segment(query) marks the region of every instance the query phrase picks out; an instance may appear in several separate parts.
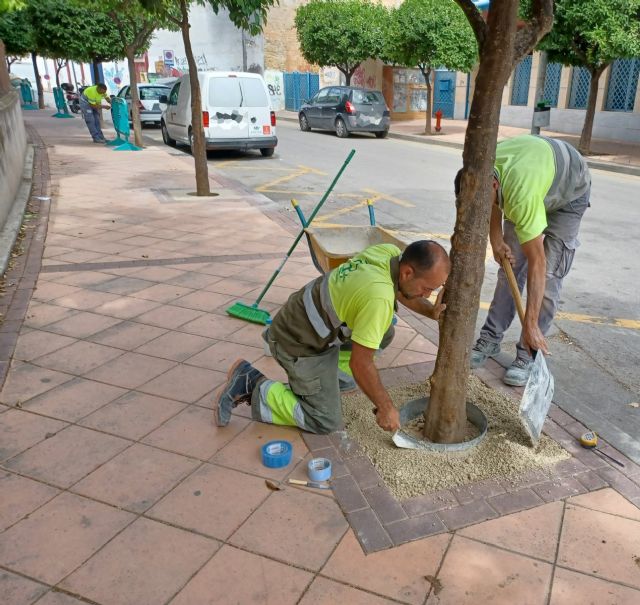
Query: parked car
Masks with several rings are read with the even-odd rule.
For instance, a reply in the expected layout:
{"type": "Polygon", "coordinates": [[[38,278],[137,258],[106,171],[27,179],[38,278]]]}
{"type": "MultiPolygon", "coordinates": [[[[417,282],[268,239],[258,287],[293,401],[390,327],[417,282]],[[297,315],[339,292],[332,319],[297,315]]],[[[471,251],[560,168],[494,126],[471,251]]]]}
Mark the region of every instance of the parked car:
{"type": "Polygon", "coordinates": [[[299,112],[299,122],[301,131],[310,131],[312,128],[335,131],[338,137],[348,137],[351,132],[373,132],[377,138],[386,138],[390,125],[390,113],[381,91],[360,88],[340,86],[322,88],[317,94],[303,104],[299,112]]]}
{"type": "MultiPolygon", "coordinates": [[[[243,72],[198,72],[202,101],[202,116],[207,150],[233,149],[242,150],[259,149],[262,155],[266,157],[272,156],[277,145],[276,128],[276,116],[270,105],[270,99],[267,87],[261,75],[243,72]]],[[[173,87],[167,99],[160,99],[167,102],[167,106],[162,116],[161,124],[163,139],[167,145],[186,144],[193,150],[193,136],[191,124],[191,90],[188,76],[183,76],[173,87]]]]}
{"type": "MultiPolygon", "coordinates": [[[[154,84],[138,83],[138,91],[140,102],[139,108],[140,112],[140,119],[142,126],[146,123],[157,125],[160,124],[163,107],[160,98],[169,94],[170,90],[168,86],[154,84]]],[[[118,92],[117,96],[126,100],[129,114],[129,120],[132,120],[130,85],[126,85],[118,92]]]]}

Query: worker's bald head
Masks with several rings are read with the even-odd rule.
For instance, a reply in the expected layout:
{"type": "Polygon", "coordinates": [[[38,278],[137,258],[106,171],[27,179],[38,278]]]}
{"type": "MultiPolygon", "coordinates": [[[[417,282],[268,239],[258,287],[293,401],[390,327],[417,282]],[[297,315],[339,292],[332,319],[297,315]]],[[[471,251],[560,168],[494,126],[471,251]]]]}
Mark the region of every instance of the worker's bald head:
{"type": "Polygon", "coordinates": [[[450,260],[447,252],[441,245],[432,240],[420,240],[409,244],[402,254],[400,262],[401,266],[406,264],[412,267],[416,274],[420,274],[433,269],[438,265],[438,268],[444,268],[448,274],[450,267],[450,260]]]}
{"type": "Polygon", "coordinates": [[[439,244],[430,240],[423,240],[411,243],[403,252],[400,262],[398,281],[398,288],[406,299],[421,297],[427,297],[435,290],[441,287],[447,280],[450,270],[450,261],[446,250],[439,244]]]}

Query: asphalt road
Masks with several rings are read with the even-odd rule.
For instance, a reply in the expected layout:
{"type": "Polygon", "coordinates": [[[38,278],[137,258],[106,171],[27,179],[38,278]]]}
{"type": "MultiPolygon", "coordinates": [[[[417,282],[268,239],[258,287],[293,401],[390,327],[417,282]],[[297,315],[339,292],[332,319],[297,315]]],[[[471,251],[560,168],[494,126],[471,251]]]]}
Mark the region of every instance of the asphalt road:
{"type": "MultiPolygon", "coordinates": [[[[640,464],[640,409],[628,405],[640,401],[640,257],[636,236],[640,217],[640,177],[593,170],[592,206],[583,219],[580,237],[582,245],[577,252],[572,270],[565,282],[561,306],[549,336],[552,354],[549,364],[556,380],[555,402],[640,464]]],[[[325,223],[366,225],[368,221],[366,198],[374,201],[377,222],[383,226],[420,233],[440,241],[446,246],[455,221],[453,178],[461,163],[461,150],[396,139],[379,140],[367,135],[353,135],[347,139],[339,139],[333,133],[300,132],[296,124],[281,121],[278,126],[279,145],[272,159],[264,159],[257,153],[214,152],[209,155],[211,163],[225,174],[262,193],[286,209],[290,209],[290,199],[295,197],[308,217],[352,148],[356,154],[318,216],[325,223]]],[[[497,265],[488,257],[477,328],[482,324],[494,288],[497,265]]],[[[506,335],[503,351],[498,360],[506,366],[513,360],[519,325],[515,323],[506,335]]],[[[146,130],[144,134],[161,141],[158,131],[146,130]]]]}

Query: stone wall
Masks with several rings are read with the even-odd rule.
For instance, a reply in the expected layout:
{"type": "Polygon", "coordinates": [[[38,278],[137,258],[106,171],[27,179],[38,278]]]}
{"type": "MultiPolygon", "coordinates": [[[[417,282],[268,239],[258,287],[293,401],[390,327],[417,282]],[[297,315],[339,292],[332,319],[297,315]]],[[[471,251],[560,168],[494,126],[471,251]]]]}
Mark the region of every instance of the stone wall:
{"type": "Polygon", "coordinates": [[[279,4],[269,10],[267,22],[264,32],[264,53],[265,69],[276,70],[286,72],[298,71],[303,72],[317,72],[318,68],[305,61],[301,54],[294,21],[297,7],[305,3],[298,0],[280,0],[279,4]]]}
{"type": "Polygon", "coordinates": [[[4,225],[11,209],[18,190],[22,181],[26,149],[26,134],[18,95],[14,90],[0,96],[0,231],[4,225]]]}

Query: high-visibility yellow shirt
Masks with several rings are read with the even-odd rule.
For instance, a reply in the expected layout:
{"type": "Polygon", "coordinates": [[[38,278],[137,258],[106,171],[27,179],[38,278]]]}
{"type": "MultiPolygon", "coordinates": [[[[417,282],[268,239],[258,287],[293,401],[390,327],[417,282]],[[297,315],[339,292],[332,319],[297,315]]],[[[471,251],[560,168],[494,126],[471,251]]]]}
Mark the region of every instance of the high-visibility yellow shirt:
{"type": "Polygon", "coordinates": [[[332,271],[329,277],[329,294],[338,318],[352,330],[351,340],[371,349],[378,349],[385,333],[389,328],[393,318],[396,296],[396,285],[391,274],[390,262],[392,258],[401,256],[400,248],[392,244],[380,244],[369,247],[332,271]]]}
{"type": "Polygon", "coordinates": [[[88,100],[92,105],[100,105],[103,99],[109,99],[108,90],[104,93],[100,93],[97,89],[97,85],[93,85],[84,89],[83,94],[88,100]]]}

